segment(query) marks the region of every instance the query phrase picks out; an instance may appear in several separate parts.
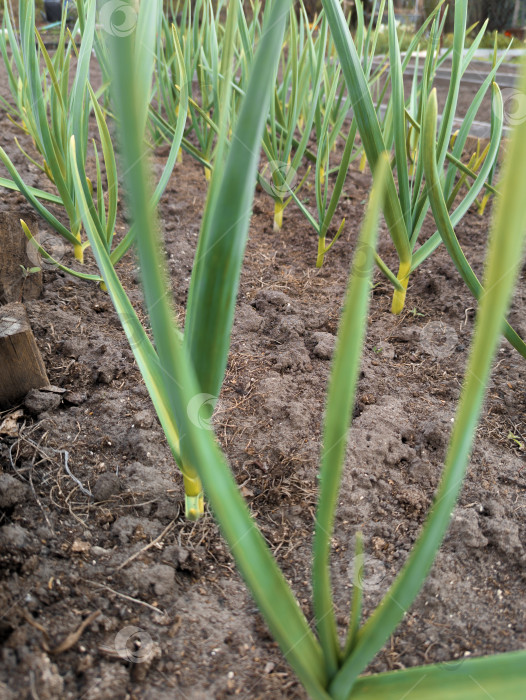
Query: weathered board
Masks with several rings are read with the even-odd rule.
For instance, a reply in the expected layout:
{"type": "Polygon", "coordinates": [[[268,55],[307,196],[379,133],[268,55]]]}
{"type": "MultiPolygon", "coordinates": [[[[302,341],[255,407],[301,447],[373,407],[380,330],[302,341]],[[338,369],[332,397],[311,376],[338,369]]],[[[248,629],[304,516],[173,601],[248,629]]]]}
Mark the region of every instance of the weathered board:
{"type": "Polygon", "coordinates": [[[0,307],[0,409],[9,408],[22,400],[31,389],[36,389],[49,385],[49,381],[43,361],[35,341],[24,307],[21,303],[11,303],[0,307]]]}

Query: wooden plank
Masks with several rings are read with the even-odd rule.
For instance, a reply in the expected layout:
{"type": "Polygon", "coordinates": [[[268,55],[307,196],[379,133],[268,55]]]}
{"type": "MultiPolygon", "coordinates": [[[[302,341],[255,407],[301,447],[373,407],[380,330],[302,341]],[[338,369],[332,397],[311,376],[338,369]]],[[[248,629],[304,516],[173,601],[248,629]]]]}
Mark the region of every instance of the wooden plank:
{"type": "MultiPolygon", "coordinates": [[[[39,298],[42,290],[42,271],[36,272],[28,275],[25,271],[40,265],[40,257],[36,248],[30,244],[23,232],[20,222],[20,216],[9,211],[0,212],[0,304],[27,301],[39,298]]],[[[31,215],[24,215],[24,220],[33,235],[38,239],[38,222],[36,216],[31,215]]]]}
{"type": "Polygon", "coordinates": [[[21,401],[31,389],[36,389],[50,385],[42,358],[37,346],[23,305],[19,303],[11,303],[0,308],[0,408],[7,408],[21,401]]]}

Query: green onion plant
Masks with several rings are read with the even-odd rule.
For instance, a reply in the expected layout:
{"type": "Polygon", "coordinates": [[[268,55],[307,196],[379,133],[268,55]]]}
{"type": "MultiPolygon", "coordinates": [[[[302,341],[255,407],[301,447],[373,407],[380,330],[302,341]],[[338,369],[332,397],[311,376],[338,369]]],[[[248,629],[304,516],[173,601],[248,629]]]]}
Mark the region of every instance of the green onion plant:
{"type": "MultiPolygon", "coordinates": [[[[373,170],[381,153],[394,151],[392,175],[388,177],[384,214],[399,260],[399,269],[396,275],[377,257],[377,263],[395,287],[392,310],[396,315],[403,310],[410,275],[443,241],[439,230],[417,248],[424,219],[431,206],[424,177],[424,157],[426,153],[422,139],[422,125],[425,121],[428,102],[436,69],[444,59],[438,52],[444,20],[439,21],[440,2],[429,20],[431,33],[421,80],[415,67],[412,93],[406,98],[404,87],[404,74],[421,37],[420,32],[415,35],[402,61],[397,35],[393,1],[389,0],[390,101],[382,125],[368,85],[359,51],[350,33],[342,10],[337,2],[323,2],[353,106],[354,114],[367,159],[373,170]]],[[[439,172],[447,161],[443,190],[453,226],[457,225],[484,188],[494,191],[488,180],[492,178],[502,138],[503,118],[502,96],[494,80],[502,58],[494,66],[482,84],[465,116],[461,127],[450,150],[461,79],[483,37],[486,25],[482,27],[470,48],[464,53],[464,41],[466,32],[467,0],[458,0],[455,4],[455,28],[452,52],[451,80],[437,138],[436,165],[439,172]],[[461,158],[471,126],[484,96],[490,89],[492,94],[492,112],[490,146],[477,174],[462,162],[461,158]],[[470,178],[470,188],[459,204],[455,202],[455,178],[459,172],[470,178]]],[[[506,337],[526,357],[526,346],[514,332],[506,328],[506,337]]],[[[464,277],[467,261],[456,256],[453,260],[464,277]]]]}
{"type": "Polygon", "coordinates": [[[327,47],[328,25],[322,17],[310,27],[304,5],[300,3],[300,17],[298,21],[294,8],[290,12],[289,29],[281,56],[279,71],[277,66],[274,74],[276,86],[270,105],[270,114],[263,138],[263,149],[267,161],[258,176],[258,182],[274,201],[274,229],[282,229],[284,211],[293,199],[292,193],[298,193],[305,183],[307,174],[299,181],[298,173],[308,147],[320,95],[327,47]]]}
{"type": "MultiPolygon", "coordinates": [[[[156,140],[163,139],[171,143],[181,107],[181,95],[182,87],[177,79],[177,57],[180,48],[182,52],[187,81],[188,101],[187,109],[188,119],[180,147],[203,165],[206,179],[210,179],[215,156],[215,149],[221,117],[220,109],[234,111],[236,95],[224,82],[222,70],[222,56],[230,54],[231,47],[225,45],[226,36],[221,18],[226,9],[224,1],[217,2],[214,7],[211,0],[198,0],[194,3],[186,1],[172,6],[170,14],[176,20],[171,23],[166,15],[161,16],[160,39],[157,43],[157,58],[155,75],[156,87],[156,98],[150,107],[150,123],[156,140]],[[228,103],[223,100],[225,93],[229,95],[228,103]]],[[[229,39],[237,49],[239,43],[237,30],[229,39]]]]}
{"type": "MultiPolygon", "coordinates": [[[[99,103],[100,98],[106,99],[106,85],[96,93],[89,82],[89,64],[94,46],[98,58],[108,64],[109,60],[103,36],[107,29],[96,29],[96,1],[90,0],[78,4],[78,21],[73,32],[79,27],[82,35],[73,85],[68,87],[72,61],[76,48],[71,37],[67,43],[65,17],[61,26],[58,46],[52,59],[35,27],[35,11],[32,4],[20,0],[20,41],[11,22],[7,5],[4,14],[5,38],[0,40],[0,47],[8,73],[12,96],[16,96],[18,122],[23,130],[32,137],[36,149],[43,157],[43,165],[37,162],[19,146],[25,156],[45,174],[59,193],[55,195],[28,186],[4,149],[0,148],[0,156],[12,179],[0,178],[0,185],[20,191],[35,209],[58,234],[72,244],[76,260],[82,262],[90,240],[82,235],[81,207],[85,201],[89,206],[91,218],[114,266],[124,256],[133,243],[135,232],[134,227],[118,242],[114,239],[119,197],[116,159],[106,111],[99,103]],[[91,114],[95,116],[100,144],[93,143],[95,167],[91,179],[86,173],[89,148],[88,122],[91,114]],[[83,173],[84,181],[82,198],[76,190],[71,163],[72,136],[75,144],[77,168],[83,173]],[[62,205],[68,214],[70,229],[66,226],[44,205],[44,201],[62,205]],[[7,40],[13,57],[8,56],[7,40]],[[41,56],[44,67],[40,73],[41,56]]],[[[181,94],[182,113],[175,123],[174,139],[162,174],[152,196],[151,206],[157,205],[167,185],[175,164],[180,139],[185,125],[188,97],[182,52],[176,42],[176,53],[172,69],[174,77],[185,86],[181,94]]],[[[45,250],[24,225],[24,232],[42,256],[73,276],[104,283],[100,275],[83,272],[66,266],[45,250]]]]}
{"type": "MultiPolygon", "coordinates": [[[[13,179],[6,185],[19,189],[30,202],[57,232],[72,245],[77,260],[82,261],[85,245],[81,233],[81,219],[68,156],[70,136],[74,134],[77,146],[77,157],[84,171],[88,152],[89,97],[88,93],[89,67],[95,27],[95,14],[93,10],[83,27],[81,47],[77,55],[72,35],[67,40],[65,16],[60,29],[57,49],[52,59],[35,25],[35,5],[30,2],[19,1],[20,34],[19,39],[13,25],[7,0],[4,0],[3,30],[0,36],[0,47],[8,75],[11,93],[16,105],[17,122],[22,130],[30,136],[42,162],[38,162],[19,146],[26,158],[40,169],[57,189],[59,199],[66,211],[69,221],[69,228],[60,223],[41,202],[48,198],[27,188],[4,150],[0,148],[0,157],[13,179]],[[75,76],[71,88],[69,82],[74,57],[76,59],[75,76]]],[[[91,191],[94,186],[88,177],[85,186],[91,191]]],[[[73,31],[73,37],[79,26],[78,21],[73,31]]]]}
{"type": "MultiPolygon", "coordinates": [[[[350,164],[364,151],[356,141],[357,131],[357,119],[350,119],[350,125],[346,126],[351,106],[351,99],[346,90],[337,56],[337,50],[329,34],[326,53],[327,58],[323,67],[323,80],[314,117],[314,136],[316,144],[315,167],[316,216],[312,214],[294,190],[290,188],[290,195],[318,235],[318,250],[316,266],[322,267],[325,256],[337,241],[344,230],[345,219],[342,220],[330,243],[327,243],[327,235],[332,224],[343,190],[350,164]],[[335,149],[338,137],[342,135],[344,128],[348,128],[340,161],[333,170],[330,166],[332,153],[335,149]],[[331,190],[330,178],[332,174],[336,176],[331,190]]],[[[363,5],[359,0],[356,4],[356,45],[371,92],[377,86],[387,64],[381,61],[379,66],[374,66],[372,60],[381,23],[383,3],[375,24],[376,1],[373,7],[369,25],[366,30],[363,5]]]]}

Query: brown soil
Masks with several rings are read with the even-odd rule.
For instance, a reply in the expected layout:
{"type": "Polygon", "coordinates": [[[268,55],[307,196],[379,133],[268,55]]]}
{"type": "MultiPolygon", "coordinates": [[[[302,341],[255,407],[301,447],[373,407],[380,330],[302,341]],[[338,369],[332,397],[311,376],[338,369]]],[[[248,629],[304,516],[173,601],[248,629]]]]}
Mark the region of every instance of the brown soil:
{"type": "MultiPolygon", "coordinates": [[[[52,383],[66,390],[60,404],[26,401],[18,435],[0,437],[0,637],[1,643],[0,698],[148,700],[306,697],[267,631],[209,514],[196,524],[183,520],[181,480],[108,296],[95,286],[46,268],[43,297],[26,305],[52,383]],[[67,638],[98,610],[74,644],[67,638]]],[[[347,218],[346,231],[319,272],[315,268],[316,237],[292,205],[286,212],[283,232],[273,232],[271,201],[257,192],[240,290],[228,370],[215,421],[217,434],[251,509],[307,615],[312,620],[309,576],[320,432],[330,360],[352,253],[370,183],[369,176],[352,170],[338,214],[347,218]]],[[[390,315],[391,288],[377,272],[333,546],[334,589],[342,635],[348,618],[354,536],[361,529],[366,545],[365,616],[370,614],[403,563],[419,531],[439,480],[473,329],[475,303],[442,248],[412,276],[405,312],[398,318],[390,315]]],[[[466,481],[448,536],[422,592],[393,637],[367,670],[375,672],[434,662],[458,664],[463,658],[526,647],[525,569],[526,561],[526,401],[524,360],[503,340],[475,443],[466,481]]],[[[176,169],[160,208],[176,303],[183,316],[205,193],[203,170],[188,157],[176,169]]],[[[458,228],[458,236],[475,270],[481,273],[489,221],[472,210],[458,228]]],[[[30,185],[43,184],[41,175],[13,146],[14,129],[3,114],[1,142],[30,185]]],[[[142,308],[136,266],[130,254],[118,268],[133,303],[142,308]]],[[[522,278],[509,318],[525,337],[526,284],[522,278]]],[[[0,207],[22,217],[29,209],[21,196],[5,192],[0,207]]],[[[393,247],[383,226],[379,253],[394,267],[393,247]]],[[[158,149],[154,166],[160,169],[167,149],[158,149]]],[[[1,94],[8,94],[3,72],[1,94]]],[[[118,231],[126,227],[122,211],[118,231]]]]}

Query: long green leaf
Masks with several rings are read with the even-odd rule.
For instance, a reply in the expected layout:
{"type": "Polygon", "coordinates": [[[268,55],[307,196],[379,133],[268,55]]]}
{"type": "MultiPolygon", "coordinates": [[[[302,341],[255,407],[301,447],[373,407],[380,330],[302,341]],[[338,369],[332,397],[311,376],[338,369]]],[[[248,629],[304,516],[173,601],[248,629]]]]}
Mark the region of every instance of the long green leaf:
{"type": "Polygon", "coordinates": [[[96,5],[95,0],[84,0],[86,8],[86,21],[84,26],[73,86],[71,92],[71,101],[69,118],[70,124],[70,134],[74,135],[76,146],[78,150],[77,157],[82,159],[82,164],[84,168],[87,155],[87,122],[85,118],[87,97],[87,86],[94,39],[95,25],[95,15],[96,5]]]}
{"type": "Polygon", "coordinates": [[[31,112],[34,129],[32,135],[39,143],[39,147],[46,160],[52,174],[54,182],[58,190],[69,217],[74,235],[79,231],[80,223],[75,208],[74,202],[66,181],[66,175],[64,165],[60,163],[63,158],[54,141],[48,121],[46,107],[47,101],[45,97],[46,91],[45,78],[42,80],[35,42],[35,8],[33,3],[21,0],[19,4],[19,11],[21,31],[21,42],[24,67],[24,76],[27,81],[28,99],[29,103],[27,107],[31,112]]]}
{"type": "MultiPolygon", "coordinates": [[[[145,96],[137,94],[137,85],[130,79],[128,68],[134,46],[126,37],[112,40],[110,46],[114,76],[113,86],[117,115],[122,126],[120,135],[126,188],[131,214],[137,229],[137,238],[145,295],[157,349],[165,372],[166,387],[180,433],[183,462],[198,468],[212,506],[236,561],[274,635],[299,677],[316,700],[329,700],[324,688],[327,681],[320,649],[305,618],[247,510],[236,483],[210,431],[189,416],[188,408],[203,391],[193,366],[194,359],[180,342],[169,297],[167,279],[163,272],[158,225],[150,209],[149,169],[145,154],[141,124],[132,106],[145,96]]],[[[269,23],[258,48],[251,85],[263,79],[264,71],[260,69],[269,59],[268,50],[280,46],[285,17],[280,3],[271,5],[269,23]]],[[[259,123],[260,110],[256,115],[251,111],[249,116],[259,123]]],[[[248,126],[240,120],[242,136],[248,126]]],[[[230,177],[230,167],[226,167],[225,179],[230,177]]],[[[210,256],[207,264],[214,266],[214,258],[210,256]]],[[[144,45],[140,50],[147,51],[152,48],[144,45]]],[[[231,200],[225,200],[222,205],[228,207],[231,200]]],[[[274,59],[278,51],[271,54],[274,59]]]]}
{"type": "MultiPolygon", "coordinates": [[[[424,162],[428,195],[439,233],[451,257],[461,276],[476,299],[480,298],[483,293],[483,288],[466,258],[455,234],[452,221],[449,216],[441,185],[438,169],[435,159],[436,155],[436,144],[435,137],[437,117],[437,104],[436,91],[434,90],[431,94],[428,104],[423,140],[424,162]]],[[[526,358],[526,345],[507,321],[503,321],[503,332],[508,341],[513,345],[522,356],[526,358]]]]}
{"type": "Polygon", "coordinates": [[[374,184],[365,221],[355,255],[336,347],[334,361],[329,384],[323,434],[320,474],[320,492],[315,526],[313,572],[313,598],[316,621],[329,675],[333,676],[338,668],[340,651],[330,582],[330,544],[345,455],[365,332],[371,279],[374,261],[379,215],[383,201],[385,182],[390,169],[389,160],[386,154],[378,161],[374,184]]]}
{"type": "MultiPolygon", "coordinates": [[[[4,164],[12,178],[17,188],[31,204],[36,211],[61,235],[67,240],[75,246],[78,242],[77,238],[39,201],[38,194],[33,188],[28,188],[23,181],[11,160],[3,148],[0,147],[0,158],[4,164]]],[[[59,199],[62,203],[62,198],[59,199]]]]}
{"type": "Polygon", "coordinates": [[[101,276],[80,272],[64,265],[48,253],[40,244],[37,239],[35,239],[26,223],[22,220],[19,221],[26,236],[31,243],[42,256],[46,260],[59,269],[74,277],[94,282],[101,282],[103,281],[101,276]]]}
{"type": "MultiPolygon", "coordinates": [[[[334,43],[337,49],[343,72],[352,103],[354,114],[367,158],[373,172],[381,154],[387,150],[371,95],[363,69],[340,4],[337,0],[322,0],[331,30],[334,43]]],[[[387,177],[384,211],[386,222],[400,261],[399,278],[406,287],[411,261],[410,233],[406,228],[404,215],[392,173],[387,177]]],[[[397,290],[393,302],[393,311],[397,313],[403,308],[405,293],[397,290]]]]}
{"type": "MultiPolygon", "coordinates": [[[[415,545],[401,571],[376,610],[359,632],[355,647],[330,685],[330,691],[334,700],[347,700],[358,675],[381,648],[414,600],[427,576],[446,531],[465,476],[476,427],[479,419],[502,327],[502,318],[507,311],[521,264],[526,236],[526,121],[515,130],[504,168],[501,197],[497,204],[486,263],[485,286],[488,292],[481,295],[474,339],[468,362],[464,383],[446,459],[444,472],[435,497],[435,502],[415,545]]],[[[431,187],[430,176],[436,168],[435,152],[436,116],[436,92],[430,95],[424,132],[424,145],[429,151],[426,170],[427,185],[431,187]]],[[[522,74],[520,89],[526,92],[526,66],[522,74]]]]}
{"type": "MultiPolygon", "coordinates": [[[[92,211],[86,200],[81,176],[77,167],[75,149],[72,149],[71,155],[74,182],[84,224],[92,250],[103,279],[123,327],[168,441],[176,462],[181,466],[180,442],[166,387],[166,376],[157,354],[120,282],[103,241],[92,219],[92,211]]],[[[197,476],[191,470],[187,470],[186,476],[190,481],[197,476]]]]}
{"type": "MultiPolygon", "coordinates": [[[[26,185],[26,190],[30,193],[36,198],[58,204],[63,203],[60,197],[47,192],[43,190],[26,185]]],[[[20,192],[18,185],[16,184],[14,180],[10,180],[6,178],[0,178],[0,186],[8,189],[20,192]]]]}
{"type": "MultiPolygon", "coordinates": [[[[496,83],[492,83],[492,90],[493,95],[490,140],[490,147],[486,158],[478,174],[474,174],[474,180],[467,194],[450,216],[452,228],[456,226],[469,209],[486,183],[498,158],[502,137],[504,120],[502,95],[496,83]]],[[[436,250],[442,241],[441,233],[437,231],[421,246],[415,251],[412,262],[411,271],[415,269],[436,250]]],[[[463,167],[461,163],[453,156],[448,154],[446,157],[451,160],[457,170],[471,174],[470,170],[463,167]]],[[[450,181],[446,176],[446,182],[444,186],[444,201],[447,192],[449,194],[454,181],[454,176],[450,181]]],[[[424,199],[428,199],[427,188],[422,197],[424,199]]],[[[456,170],[450,172],[454,175],[456,170]]]]}
{"type": "Polygon", "coordinates": [[[486,657],[459,659],[457,662],[426,666],[368,676],[358,679],[352,694],[352,700],[431,700],[524,700],[526,683],[526,651],[522,651],[486,657]]]}
{"type": "Polygon", "coordinates": [[[454,19],[454,40],[452,56],[451,79],[445,105],[443,111],[438,140],[438,167],[442,168],[450,141],[456,110],[460,88],[461,72],[461,68],[464,45],[464,39],[467,17],[467,0],[456,0],[455,4],[454,19]]]}
{"type": "Polygon", "coordinates": [[[209,193],[200,242],[192,276],[185,330],[185,347],[193,359],[202,392],[218,397],[225,370],[240,274],[247,238],[255,185],[261,138],[267,115],[264,105],[268,104],[274,71],[280,52],[284,26],[290,2],[281,2],[281,11],[274,10],[275,20],[281,31],[275,31],[273,25],[263,33],[253,68],[259,79],[250,81],[234,133],[223,176],[212,181],[214,192],[209,193]]]}
{"type": "Polygon", "coordinates": [[[406,146],[407,136],[405,108],[404,83],[394,10],[393,0],[389,0],[389,22],[388,29],[389,37],[390,69],[392,88],[393,112],[393,128],[396,162],[399,190],[399,195],[407,233],[410,238],[412,225],[411,218],[411,208],[408,163],[406,146]]]}

